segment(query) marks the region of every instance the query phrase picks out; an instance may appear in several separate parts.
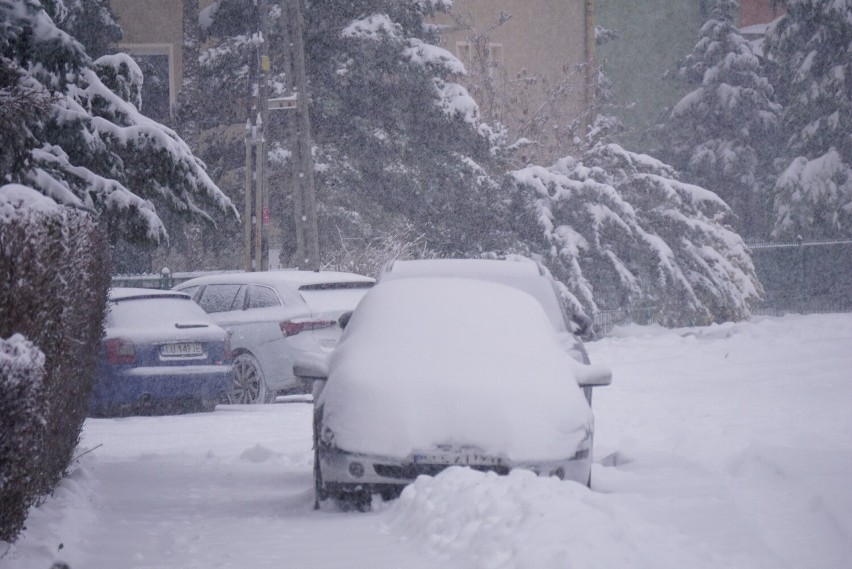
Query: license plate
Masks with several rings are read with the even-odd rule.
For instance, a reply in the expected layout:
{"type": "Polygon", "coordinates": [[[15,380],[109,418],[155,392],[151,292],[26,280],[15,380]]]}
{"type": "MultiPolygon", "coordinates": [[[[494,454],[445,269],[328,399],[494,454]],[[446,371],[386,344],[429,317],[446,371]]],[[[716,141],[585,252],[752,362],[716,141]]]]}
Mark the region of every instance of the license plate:
{"type": "Polygon", "coordinates": [[[446,454],[440,453],[419,453],[412,456],[413,462],[425,464],[439,464],[469,466],[497,466],[501,464],[501,458],[484,454],[466,453],[450,453],[446,454]]]}
{"type": "Polygon", "coordinates": [[[202,343],[193,342],[195,343],[183,343],[165,344],[160,347],[160,353],[164,356],[196,356],[204,354],[203,353],[202,343]]]}

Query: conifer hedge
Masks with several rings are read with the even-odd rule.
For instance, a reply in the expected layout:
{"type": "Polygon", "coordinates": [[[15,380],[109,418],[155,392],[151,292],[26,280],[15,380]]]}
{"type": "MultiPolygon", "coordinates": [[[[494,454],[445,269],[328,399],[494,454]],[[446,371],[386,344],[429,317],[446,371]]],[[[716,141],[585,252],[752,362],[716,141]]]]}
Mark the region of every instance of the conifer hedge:
{"type": "Polygon", "coordinates": [[[109,284],[108,247],[90,213],[61,206],[32,190],[18,185],[0,186],[0,540],[14,541],[22,529],[29,507],[51,491],[70,465],[79,440],[93,383],[109,284]]]}

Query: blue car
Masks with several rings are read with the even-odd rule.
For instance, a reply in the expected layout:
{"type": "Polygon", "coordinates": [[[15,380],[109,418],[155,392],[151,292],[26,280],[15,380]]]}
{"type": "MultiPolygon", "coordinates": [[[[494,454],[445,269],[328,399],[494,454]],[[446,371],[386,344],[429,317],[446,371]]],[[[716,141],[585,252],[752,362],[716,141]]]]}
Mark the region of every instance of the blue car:
{"type": "Polygon", "coordinates": [[[151,289],[113,288],[110,292],[105,327],[105,336],[100,349],[96,383],[92,395],[90,408],[92,416],[155,412],[213,411],[217,402],[227,397],[233,381],[229,334],[214,323],[206,313],[184,293],[151,289]]]}

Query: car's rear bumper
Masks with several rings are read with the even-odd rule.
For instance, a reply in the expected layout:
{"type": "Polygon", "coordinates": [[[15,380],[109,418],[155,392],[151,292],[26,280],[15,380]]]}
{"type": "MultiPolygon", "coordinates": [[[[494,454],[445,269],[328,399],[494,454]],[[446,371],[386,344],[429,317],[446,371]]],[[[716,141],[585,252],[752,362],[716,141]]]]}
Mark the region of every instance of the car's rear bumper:
{"type": "Polygon", "coordinates": [[[92,409],[105,409],[136,404],[144,401],[155,403],[182,400],[215,401],[228,393],[232,386],[233,378],[231,365],[199,365],[195,366],[160,366],[128,368],[101,368],[91,398],[92,409]]]}
{"type": "Polygon", "coordinates": [[[336,448],[320,447],[318,453],[323,483],[329,488],[343,490],[392,485],[405,486],[421,475],[434,476],[450,466],[461,466],[483,471],[493,471],[499,474],[505,474],[514,469],[523,469],[532,471],[541,476],[555,476],[565,480],[573,480],[586,485],[590,479],[592,457],[590,445],[576,453],[574,457],[558,460],[518,462],[514,463],[504,460],[485,461],[481,460],[469,461],[462,457],[448,457],[443,460],[430,462],[418,461],[410,457],[402,460],[351,453],[336,448]]]}

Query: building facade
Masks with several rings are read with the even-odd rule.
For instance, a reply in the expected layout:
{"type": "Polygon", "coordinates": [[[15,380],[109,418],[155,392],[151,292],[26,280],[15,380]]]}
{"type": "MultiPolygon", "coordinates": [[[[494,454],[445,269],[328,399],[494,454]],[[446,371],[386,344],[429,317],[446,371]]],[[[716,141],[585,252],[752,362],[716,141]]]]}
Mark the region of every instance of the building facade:
{"type": "MultiPolygon", "coordinates": [[[[675,69],[678,61],[691,53],[698,40],[700,29],[709,17],[709,0],[692,2],[665,0],[597,0],[597,20],[600,26],[618,33],[616,39],[599,48],[598,60],[611,80],[617,105],[611,112],[619,117],[628,128],[620,142],[632,150],[648,152],[665,141],[657,141],[652,134],[652,127],[662,120],[665,111],[686,95],[685,87],[664,78],[664,74],[675,69]]],[[[757,39],[764,33],[768,23],[784,14],[780,3],[773,0],[740,0],[739,24],[743,35],[749,39],[757,39]]]]}
{"type": "Polygon", "coordinates": [[[502,123],[508,127],[511,140],[526,139],[532,143],[517,157],[520,165],[533,161],[544,163],[569,153],[574,134],[582,134],[588,121],[593,120],[595,88],[595,2],[591,0],[454,0],[452,14],[440,17],[437,23],[442,26],[444,47],[459,57],[466,67],[469,76],[462,79],[477,101],[486,121],[502,123]]]}
{"type": "Polygon", "coordinates": [[[782,16],[786,11],[781,2],[777,0],[740,0],[739,25],[742,28],[758,25],[767,24],[782,16]]]}
{"type": "MultiPolygon", "coordinates": [[[[155,119],[168,123],[171,112],[175,105],[183,74],[183,0],[110,0],[110,5],[124,31],[124,38],[118,49],[133,56],[146,73],[143,95],[143,112],[155,119]]],[[[208,6],[215,0],[199,0],[200,10],[208,6]]]]}
{"type": "MultiPolygon", "coordinates": [[[[594,39],[587,30],[594,30],[594,2],[590,0],[455,0],[452,16],[443,15],[436,21],[444,32],[444,47],[460,57],[470,72],[473,81],[483,82],[483,74],[504,100],[513,99],[504,92],[517,85],[515,97],[516,115],[522,116],[543,105],[546,93],[562,89],[560,107],[566,115],[579,115],[587,104],[590,92],[587,88],[588,69],[582,64],[594,58],[594,39]],[[475,53],[483,42],[488,58],[478,77],[475,53]]],[[[111,0],[111,4],[126,34],[119,48],[135,57],[145,72],[144,111],[154,118],[168,122],[169,115],[176,102],[183,71],[183,2],[179,0],[111,0]]],[[[209,6],[214,0],[199,0],[199,9],[209,6]]],[[[473,93],[479,99],[489,94],[473,93]]]]}

